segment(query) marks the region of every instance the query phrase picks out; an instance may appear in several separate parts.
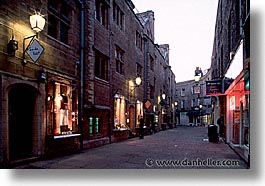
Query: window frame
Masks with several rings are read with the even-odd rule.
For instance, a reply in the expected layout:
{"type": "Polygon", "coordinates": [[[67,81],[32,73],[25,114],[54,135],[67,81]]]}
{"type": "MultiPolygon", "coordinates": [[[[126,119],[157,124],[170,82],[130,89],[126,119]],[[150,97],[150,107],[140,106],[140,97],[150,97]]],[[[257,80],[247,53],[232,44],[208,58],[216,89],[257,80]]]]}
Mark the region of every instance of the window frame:
{"type": "Polygon", "coordinates": [[[96,0],[95,3],[95,19],[102,25],[108,29],[109,27],[109,5],[105,2],[107,1],[101,0],[96,0]]]}
{"type": "Polygon", "coordinates": [[[48,9],[47,7],[48,15],[48,35],[63,43],[68,45],[69,43],[69,33],[71,25],[71,19],[70,21],[71,16],[72,15],[70,15],[73,10],[73,8],[62,0],[61,1],[59,0],[58,1],[48,0],[48,9]]]}
{"type": "MultiPolygon", "coordinates": [[[[46,101],[47,103],[47,135],[58,136],[63,136],[68,135],[79,134],[78,117],[77,115],[78,111],[77,98],[78,100],[78,92],[76,88],[72,87],[70,83],[66,83],[54,80],[48,81],[48,89],[46,101]],[[58,119],[55,118],[60,118],[58,119]]],[[[71,83],[75,85],[75,82],[71,83]]]]}
{"type": "Polygon", "coordinates": [[[118,47],[116,47],[115,52],[115,67],[116,65],[115,71],[120,74],[123,75],[125,75],[125,70],[124,66],[125,66],[124,60],[124,56],[125,52],[118,47]]]}
{"type": "Polygon", "coordinates": [[[124,21],[125,15],[124,13],[115,1],[113,1],[113,22],[117,23],[115,24],[121,29],[119,30],[124,30],[124,29],[125,24],[124,26],[125,19],[124,21]]]}
{"type": "Polygon", "coordinates": [[[109,76],[108,72],[109,67],[108,66],[109,62],[109,58],[101,53],[97,51],[95,51],[95,70],[94,68],[95,77],[96,77],[103,80],[108,81],[109,81],[109,76]]]}

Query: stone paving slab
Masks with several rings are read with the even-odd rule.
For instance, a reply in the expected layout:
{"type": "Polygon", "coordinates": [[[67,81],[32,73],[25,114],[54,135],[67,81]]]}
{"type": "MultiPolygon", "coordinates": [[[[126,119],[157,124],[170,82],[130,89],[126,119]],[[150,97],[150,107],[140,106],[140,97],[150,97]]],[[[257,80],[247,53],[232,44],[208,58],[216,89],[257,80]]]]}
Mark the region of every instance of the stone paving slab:
{"type": "Polygon", "coordinates": [[[219,142],[220,143],[211,143],[207,141],[207,128],[193,127],[178,127],[176,128],[159,132],[152,135],[146,136],[142,139],[136,138],[130,139],[122,142],[109,144],[104,146],[88,150],[84,150],[80,153],[52,159],[48,160],[39,161],[16,167],[14,168],[21,169],[41,168],[48,169],[199,169],[197,168],[203,169],[207,168],[216,169],[246,169],[247,165],[240,158],[227,144],[219,142]]]}

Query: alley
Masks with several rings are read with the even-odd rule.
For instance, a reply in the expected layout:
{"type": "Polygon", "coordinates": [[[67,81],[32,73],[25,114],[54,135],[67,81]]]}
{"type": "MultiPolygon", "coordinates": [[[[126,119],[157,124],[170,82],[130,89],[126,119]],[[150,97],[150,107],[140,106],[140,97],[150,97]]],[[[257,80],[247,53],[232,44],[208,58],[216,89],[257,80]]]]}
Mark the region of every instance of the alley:
{"type": "Polygon", "coordinates": [[[221,168],[232,169],[239,168],[243,169],[247,168],[246,164],[231,150],[229,146],[224,143],[209,143],[207,140],[207,128],[201,127],[178,127],[173,129],[159,132],[152,135],[146,136],[142,139],[136,138],[131,139],[118,143],[114,143],[97,148],[82,151],[80,153],[43,161],[39,161],[16,167],[18,169],[101,169],[163,169],[196,168],[221,168]]]}

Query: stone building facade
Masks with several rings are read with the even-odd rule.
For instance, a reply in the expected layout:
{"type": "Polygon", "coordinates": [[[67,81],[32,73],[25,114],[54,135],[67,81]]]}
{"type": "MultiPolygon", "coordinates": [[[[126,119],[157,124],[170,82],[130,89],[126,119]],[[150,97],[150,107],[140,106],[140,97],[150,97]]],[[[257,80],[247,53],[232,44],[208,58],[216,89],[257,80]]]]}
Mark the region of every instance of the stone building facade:
{"type": "Polygon", "coordinates": [[[250,56],[250,1],[248,0],[231,1],[225,0],[219,0],[217,15],[213,48],[211,70],[212,68],[212,80],[219,80],[222,84],[224,88],[219,94],[213,95],[214,105],[214,109],[218,110],[214,119],[215,123],[220,116],[224,116],[224,127],[223,136],[227,143],[229,144],[235,149],[249,162],[250,152],[249,153],[250,115],[250,56]],[[226,81],[230,81],[230,82],[226,87],[226,81]]]}
{"type": "MultiPolygon", "coordinates": [[[[176,92],[175,94],[177,102],[176,119],[177,117],[177,125],[192,126],[197,126],[201,125],[206,126],[210,124],[211,124],[212,114],[212,110],[211,97],[206,95],[206,82],[211,79],[211,70],[209,69],[203,72],[200,69],[200,77],[199,81],[191,80],[176,83],[176,92]]],[[[199,69],[201,68],[196,67],[199,69]]]]}
{"type": "MultiPolygon", "coordinates": [[[[162,117],[160,105],[160,97],[163,92],[167,94],[170,101],[168,102],[169,106],[173,100],[169,83],[174,85],[175,79],[172,71],[168,70],[169,73],[164,73],[169,65],[168,53],[169,49],[169,45],[160,45],[154,44],[154,12],[148,11],[143,13],[135,14],[133,2],[129,0],[123,1],[116,0],[104,1],[99,0],[87,2],[88,24],[94,26],[87,26],[88,33],[92,33],[87,44],[87,55],[89,60],[86,61],[85,79],[85,99],[84,112],[83,135],[88,147],[93,145],[95,141],[99,145],[126,139],[131,135],[137,135],[139,128],[139,119],[144,116],[146,128],[161,128],[162,117]],[[142,81],[140,85],[136,85],[135,78],[140,77],[142,81]],[[159,69],[162,73],[156,73],[159,69]],[[170,78],[165,76],[169,74],[170,78]]],[[[172,111],[169,108],[168,113],[172,111]]]]}
{"type": "Polygon", "coordinates": [[[29,0],[23,1],[9,1],[1,0],[0,7],[0,88],[1,101],[0,118],[0,163],[13,163],[42,156],[46,154],[53,154],[57,151],[64,150],[76,150],[80,148],[79,137],[79,127],[77,122],[78,106],[77,104],[78,100],[79,72],[77,65],[79,60],[80,42],[80,20],[77,18],[80,17],[79,1],[66,1],[69,3],[63,3],[60,1],[33,1],[29,0]],[[45,20],[49,19],[43,30],[36,35],[31,28],[29,16],[34,14],[39,8],[41,15],[46,15],[45,20]],[[33,60],[35,55],[39,54],[41,46],[44,50],[37,60],[33,60]]]}
{"type": "Polygon", "coordinates": [[[169,46],[154,44],[154,12],[150,11],[138,14],[134,13],[134,3],[129,0],[71,0],[13,1],[1,0],[0,7],[0,98],[1,102],[0,107],[0,160],[1,164],[18,162],[30,159],[92,147],[126,139],[130,136],[136,135],[139,131],[139,118],[144,117],[146,128],[156,132],[162,129],[162,123],[170,127],[175,121],[173,104],[174,100],[175,78],[169,64],[169,46]],[[39,11],[44,16],[46,23],[44,29],[37,34],[30,28],[29,16],[39,11]],[[40,47],[44,49],[36,61],[31,58],[29,50],[33,54],[40,51],[40,47]],[[136,77],[141,77],[141,85],[136,85],[136,77]],[[162,94],[166,95],[166,99],[162,101],[162,94]]]}

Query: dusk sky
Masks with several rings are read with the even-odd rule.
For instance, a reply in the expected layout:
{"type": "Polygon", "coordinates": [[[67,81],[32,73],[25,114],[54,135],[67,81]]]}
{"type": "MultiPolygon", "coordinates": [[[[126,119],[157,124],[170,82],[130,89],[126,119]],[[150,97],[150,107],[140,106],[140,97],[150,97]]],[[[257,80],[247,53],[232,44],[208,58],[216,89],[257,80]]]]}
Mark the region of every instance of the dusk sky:
{"type": "Polygon", "coordinates": [[[170,64],[176,77],[176,82],[194,79],[194,71],[197,66],[202,68],[202,70],[210,68],[214,36],[218,0],[132,0],[136,7],[136,11],[143,12],[149,10],[153,10],[155,15],[155,43],[160,44],[169,44],[170,50],[170,64]]]}

